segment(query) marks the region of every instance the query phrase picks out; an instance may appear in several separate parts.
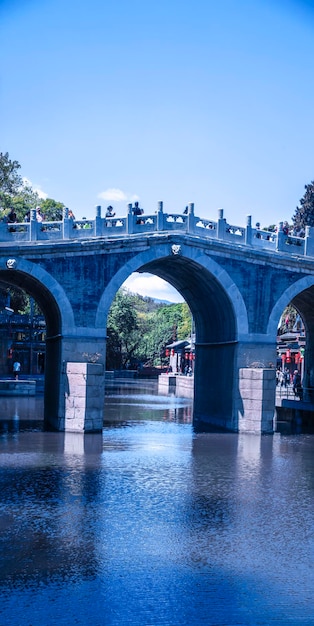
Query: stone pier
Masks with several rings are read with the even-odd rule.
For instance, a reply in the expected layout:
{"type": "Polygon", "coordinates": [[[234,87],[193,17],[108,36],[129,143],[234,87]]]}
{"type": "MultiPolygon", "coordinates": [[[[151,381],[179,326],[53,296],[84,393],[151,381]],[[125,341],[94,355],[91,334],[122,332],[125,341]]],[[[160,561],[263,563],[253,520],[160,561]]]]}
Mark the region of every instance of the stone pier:
{"type": "Polygon", "coordinates": [[[275,374],[275,369],[271,368],[242,368],[239,370],[238,427],[239,432],[264,433],[274,433],[275,411],[275,393],[276,389],[275,374]]]}

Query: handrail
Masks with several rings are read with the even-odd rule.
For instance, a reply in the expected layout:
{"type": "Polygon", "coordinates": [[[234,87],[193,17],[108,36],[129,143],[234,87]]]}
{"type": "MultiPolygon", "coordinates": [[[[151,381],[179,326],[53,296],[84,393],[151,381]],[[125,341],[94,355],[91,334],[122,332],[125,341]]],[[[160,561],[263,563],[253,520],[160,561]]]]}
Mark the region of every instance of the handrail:
{"type": "Polygon", "coordinates": [[[32,210],[30,222],[9,224],[4,221],[0,222],[0,243],[7,243],[22,244],[28,242],[51,242],[59,240],[72,241],[94,238],[112,238],[130,235],[140,235],[152,233],[179,233],[192,235],[205,239],[213,239],[256,249],[274,252],[282,252],[299,256],[314,256],[314,227],[306,227],[305,238],[284,234],[281,221],[277,228],[277,232],[267,231],[252,227],[251,216],[247,216],[247,223],[245,227],[229,224],[223,216],[223,210],[219,208],[217,221],[198,217],[194,213],[194,203],[189,203],[188,211],[181,214],[163,212],[163,203],[159,201],[157,211],[150,215],[134,215],[132,205],[128,205],[128,212],[126,216],[118,217],[101,217],[101,207],[97,205],[95,219],[74,220],[69,218],[68,209],[64,209],[63,220],[54,222],[36,222],[36,211],[32,210]]]}

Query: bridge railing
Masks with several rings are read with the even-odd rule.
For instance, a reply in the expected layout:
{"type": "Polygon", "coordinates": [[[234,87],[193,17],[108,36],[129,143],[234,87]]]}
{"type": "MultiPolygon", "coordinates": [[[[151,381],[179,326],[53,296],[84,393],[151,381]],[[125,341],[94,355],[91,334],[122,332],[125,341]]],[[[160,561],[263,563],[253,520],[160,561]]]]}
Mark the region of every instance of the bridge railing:
{"type": "Polygon", "coordinates": [[[18,243],[39,241],[72,240],[78,240],[97,237],[110,238],[155,232],[177,232],[195,235],[202,238],[215,239],[229,243],[296,255],[314,256],[314,228],[306,227],[306,233],[304,238],[284,234],[281,222],[278,226],[276,232],[262,230],[252,227],[251,216],[247,216],[247,224],[243,226],[229,224],[224,217],[223,210],[219,208],[217,221],[198,217],[194,213],[194,204],[190,203],[183,214],[171,213],[163,213],[163,203],[159,201],[157,211],[149,215],[144,214],[134,215],[134,207],[129,203],[127,215],[122,217],[101,217],[101,206],[96,206],[96,215],[95,219],[74,220],[69,218],[68,209],[65,207],[62,221],[52,222],[37,222],[36,217],[36,211],[32,209],[30,222],[11,224],[0,222],[0,243],[18,243]]]}

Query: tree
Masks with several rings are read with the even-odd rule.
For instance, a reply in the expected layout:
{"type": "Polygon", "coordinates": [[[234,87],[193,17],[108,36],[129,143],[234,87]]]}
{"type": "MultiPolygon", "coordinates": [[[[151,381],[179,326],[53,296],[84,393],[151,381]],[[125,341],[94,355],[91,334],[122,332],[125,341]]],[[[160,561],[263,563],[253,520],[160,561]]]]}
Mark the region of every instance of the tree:
{"type": "Polygon", "coordinates": [[[50,198],[45,199],[39,202],[39,206],[41,207],[41,211],[44,216],[46,221],[61,221],[63,218],[63,210],[65,206],[62,202],[56,201],[50,198]]]}
{"type": "Polygon", "coordinates": [[[63,218],[63,210],[65,206],[63,203],[50,198],[44,199],[40,198],[37,192],[31,186],[28,181],[23,180],[18,171],[21,167],[18,161],[12,161],[9,157],[9,153],[0,153],[0,206],[5,215],[12,206],[17,216],[17,221],[23,221],[26,214],[39,205],[42,213],[47,221],[61,221],[63,218]]]}
{"type": "Polygon", "coordinates": [[[305,192],[303,197],[301,198],[299,206],[296,207],[295,213],[292,218],[294,226],[296,232],[304,235],[305,228],[308,224],[308,226],[314,226],[314,181],[310,182],[312,183],[305,185],[305,192]]]}
{"type": "Polygon", "coordinates": [[[14,209],[16,213],[18,221],[23,221],[26,214],[27,213],[38,206],[40,206],[40,199],[38,193],[33,190],[31,186],[27,183],[22,183],[22,184],[16,196],[12,198],[10,204],[14,209]]]}
{"type": "Polygon", "coordinates": [[[135,296],[131,294],[124,289],[120,289],[117,293],[113,302],[108,316],[107,331],[107,369],[116,369],[125,368],[131,362],[136,350],[141,342],[143,334],[134,305],[135,296]]]}
{"type": "Polygon", "coordinates": [[[165,353],[166,346],[170,343],[177,340],[185,339],[191,335],[191,314],[187,303],[179,303],[177,304],[163,305],[154,312],[151,317],[151,329],[147,337],[147,360],[153,365],[166,364],[165,353]]]}
{"type": "Polygon", "coordinates": [[[16,287],[11,286],[9,287],[3,283],[0,282],[0,311],[4,311],[6,307],[13,309],[14,313],[18,313],[23,314],[28,312],[29,304],[29,297],[23,290],[16,287]]]}
{"type": "Polygon", "coordinates": [[[5,210],[11,206],[12,198],[17,195],[22,184],[22,179],[18,171],[21,167],[18,161],[10,159],[8,152],[4,153],[0,152],[0,207],[5,210]]]}

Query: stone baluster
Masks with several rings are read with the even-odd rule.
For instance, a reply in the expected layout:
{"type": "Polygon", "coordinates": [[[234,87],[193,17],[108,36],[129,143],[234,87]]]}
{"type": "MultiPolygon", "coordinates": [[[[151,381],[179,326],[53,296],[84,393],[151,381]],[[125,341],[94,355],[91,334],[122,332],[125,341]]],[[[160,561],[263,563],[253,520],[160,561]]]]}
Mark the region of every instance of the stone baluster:
{"type": "Polygon", "coordinates": [[[162,231],[164,226],[163,204],[163,203],[164,202],[160,201],[158,202],[157,219],[157,231],[162,231]]]}
{"type": "Polygon", "coordinates": [[[284,246],[286,239],[286,237],[283,231],[283,221],[279,222],[277,227],[276,244],[276,251],[282,251],[284,250],[284,246]]]}
{"type": "Polygon", "coordinates": [[[314,256],[314,227],[306,226],[305,230],[304,254],[307,256],[314,256]]]}
{"type": "Polygon", "coordinates": [[[193,234],[195,229],[194,207],[194,203],[190,202],[188,205],[187,227],[187,232],[191,234],[193,234]]]}
{"type": "Polygon", "coordinates": [[[247,245],[251,245],[252,243],[252,216],[250,215],[247,216],[247,221],[245,233],[245,242],[247,245]]]}
{"type": "Polygon", "coordinates": [[[36,209],[31,209],[30,216],[30,239],[31,241],[35,241],[37,240],[37,236],[38,224],[36,214],[36,209]]]}
{"type": "Polygon", "coordinates": [[[226,220],[223,216],[223,209],[219,208],[221,209],[218,209],[218,213],[217,232],[217,238],[220,239],[224,240],[225,239],[226,227],[226,220]]]}
{"type": "Polygon", "coordinates": [[[101,205],[97,205],[96,208],[95,228],[95,235],[97,236],[101,236],[102,234],[102,224],[101,209],[101,205]]]}
{"type": "Polygon", "coordinates": [[[136,216],[133,215],[132,210],[132,203],[131,203],[126,206],[128,206],[127,223],[127,232],[128,234],[132,234],[134,231],[134,221],[136,220],[136,216]]]}
{"type": "Polygon", "coordinates": [[[63,222],[62,226],[63,230],[62,237],[63,235],[63,239],[70,239],[70,224],[71,220],[69,218],[69,209],[66,207],[64,207],[63,210],[63,222]]]}

